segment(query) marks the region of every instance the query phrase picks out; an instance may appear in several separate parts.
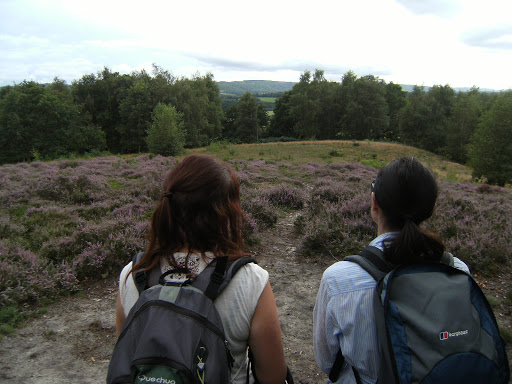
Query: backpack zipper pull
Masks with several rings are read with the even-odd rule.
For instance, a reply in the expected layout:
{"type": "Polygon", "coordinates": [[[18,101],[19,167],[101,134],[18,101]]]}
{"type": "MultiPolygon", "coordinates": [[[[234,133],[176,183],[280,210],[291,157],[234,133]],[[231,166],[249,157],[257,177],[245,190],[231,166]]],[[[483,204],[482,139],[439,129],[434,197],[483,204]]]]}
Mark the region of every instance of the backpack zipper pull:
{"type": "Polygon", "coordinates": [[[229,344],[228,340],[224,340],[224,344],[226,349],[226,352],[228,363],[231,369],[232,367],[233,369],[234,363],[235,361],[233,356],[229,348],[229,344]]]}

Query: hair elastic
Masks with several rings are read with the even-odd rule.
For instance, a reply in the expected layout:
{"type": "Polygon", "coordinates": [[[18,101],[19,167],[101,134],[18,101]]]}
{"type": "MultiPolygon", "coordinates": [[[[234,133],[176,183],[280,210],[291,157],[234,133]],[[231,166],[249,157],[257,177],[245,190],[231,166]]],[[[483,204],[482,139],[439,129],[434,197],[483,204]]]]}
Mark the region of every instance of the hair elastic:
{"type": "Polygon", "coordinates": [[[406,221],[410,221],[414,223],[415,223],[415,220],[413,215],[407,214],[402,216],[404,220],[404,221],[408,222],[406,221]]]}
{"type": "Polygon", "coordinates": [[[165,197],[169,199],[170,200],[171,200],[173,196],[173,192],[166,192],[168,193],[164,193],[163,197],[165,197]]]}

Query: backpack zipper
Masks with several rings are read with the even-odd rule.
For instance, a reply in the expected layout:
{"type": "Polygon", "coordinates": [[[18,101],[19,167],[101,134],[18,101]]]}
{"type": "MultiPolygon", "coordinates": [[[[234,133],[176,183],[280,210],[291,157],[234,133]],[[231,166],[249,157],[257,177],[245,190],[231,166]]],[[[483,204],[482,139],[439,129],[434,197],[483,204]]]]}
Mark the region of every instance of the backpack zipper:
{"type": "MultiPolygon", "coordinates": [[[[130,322],[130,323],[134,321],[139,315],[147,309],[152,306],[157,306],[169,309],[177,313],[188,317],[199,323],[200,325],[216,334],[220,338],[222,339],[224,345],[228,348],[228,343],[222,331],[218,327],[203,316],[193,311],[169,302],[160,300],[153,300],[145,303],[140,307],[134,315],[130,322]]],[[[119,341],[123,337],[129,327],[130,326],[126,326],[123,330],[119,337],[119,341]]]]}

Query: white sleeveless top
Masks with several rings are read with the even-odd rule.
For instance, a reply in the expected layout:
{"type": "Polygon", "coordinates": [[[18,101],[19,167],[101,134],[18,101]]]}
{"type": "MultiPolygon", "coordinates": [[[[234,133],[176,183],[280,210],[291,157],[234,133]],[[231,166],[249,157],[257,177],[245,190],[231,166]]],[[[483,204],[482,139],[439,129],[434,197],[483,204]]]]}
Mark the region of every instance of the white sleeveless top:
{"type": "MultiPolygon", "coordinates": [[[[229,284],[214,302],[219,313],[224,327],[226,338],[229,343],[230,349],[235,361],[231,374],[232,383],[241,384],[246,382],[247,360],[247,351],[250,327],[251,321],[260,296],[268,281],[268,272],[254,263],[249,263],[242,267],[236,274],[229,284]]],[[[132,267],[131,261],[123,269],[120,275],[119,285],[120,289],[120,297],[125,316],[127,316],[130,310],[137,300],[139,295],[132,276],[127,277],[132,267]]],[[[193,254],[189,260],[189,269],[194,273],[199,274],[207,265],[200,255],[193,254]]],[[[170,268],[166,260],[161,260],[161,270],[165,271],[170,268]]],[[[175,254],[175,258],[183,258],[186,254],[175,254]]],[[[173,277],[172,281],[181,280],[185,277],[173,277]]],[[[251,383],[254,381],[251,373],[251,383]]]]}

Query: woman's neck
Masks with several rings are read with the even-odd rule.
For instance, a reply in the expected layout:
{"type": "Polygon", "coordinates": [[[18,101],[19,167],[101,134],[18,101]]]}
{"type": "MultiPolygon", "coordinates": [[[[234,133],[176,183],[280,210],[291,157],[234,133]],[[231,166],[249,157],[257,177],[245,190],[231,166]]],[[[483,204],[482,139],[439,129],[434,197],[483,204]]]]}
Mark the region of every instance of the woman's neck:
{"type": "Polygon", "coordinates": [[[381,217],[379,221],[378,219],[377,226],[377,235],[379,236],[386,233],[391,232],[395,232],[395,230],[389,227],[383,217],[381,217]]]}

